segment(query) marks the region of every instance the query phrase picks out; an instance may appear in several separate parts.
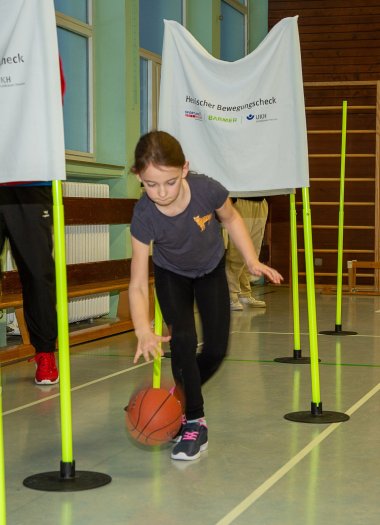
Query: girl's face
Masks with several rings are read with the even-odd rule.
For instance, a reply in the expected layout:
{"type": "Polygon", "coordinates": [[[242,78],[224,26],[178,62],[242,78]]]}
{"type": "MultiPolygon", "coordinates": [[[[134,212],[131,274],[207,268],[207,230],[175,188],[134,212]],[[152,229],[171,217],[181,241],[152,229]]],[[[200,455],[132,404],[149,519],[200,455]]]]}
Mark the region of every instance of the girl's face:
{"type": "Polygon", "coordinates": [[[177,200],[180,195],[183,188],[183,181],[189,170],[189,165],[187,161],[183,167],[177,167],[155,166],[151,163],[138,177],[144,186],[144,187],[148,196],[153,202],[159,206],[169,206],[177,200]]]}

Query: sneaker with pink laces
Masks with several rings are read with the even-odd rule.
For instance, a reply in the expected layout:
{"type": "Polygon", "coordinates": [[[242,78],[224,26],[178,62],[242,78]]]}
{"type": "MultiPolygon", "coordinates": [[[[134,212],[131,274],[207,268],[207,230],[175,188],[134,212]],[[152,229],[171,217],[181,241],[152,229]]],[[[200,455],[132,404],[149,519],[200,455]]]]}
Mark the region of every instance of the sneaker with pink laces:
{"type": "Polygon", "coordinates": [[[38,352],[35,357],[36,367],[35,379],[35,383],[39,385],[49,385],[58,383],[59,379],[58,369],[57,369],[55,357],[54,352],[38,352]]]}
{"type": "Polygon", "coordinates": [[[191,461],[199,458],[201,452],[206,450],[208,447],[208,431],[207,427],[197,422],[193,422],[191,423],[187,422],[182,429],[181,438],[179,442],[174,447],[171,454],[171,458],[175,460],[191,461]]]}

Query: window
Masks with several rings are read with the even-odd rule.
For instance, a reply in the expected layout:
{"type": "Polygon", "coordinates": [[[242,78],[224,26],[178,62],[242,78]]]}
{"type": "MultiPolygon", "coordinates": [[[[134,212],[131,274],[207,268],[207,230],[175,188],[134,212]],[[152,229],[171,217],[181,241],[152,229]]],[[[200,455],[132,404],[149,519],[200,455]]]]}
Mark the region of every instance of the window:
{"type": "Polygon", "coordinates": [[[56,10],[61,13],[70,17],[82,21],[80,22],[89,23],[89,4],[88,0],[54,0],[56,10]]]}
{"type": "Polygon", "coordinates": [[[227,61],[235,61],[245,56],[247,52],[247,33],[246,29],[247,23],[247,9],[245,1],[238,2],[235,0],[227,0],[221,2],[221,44],[220,59],[227,61]]]}
{"type": "Polygon", "coordinates": [[[158,118],[158,107],[161,60],[164,30],[164,19],[175,20],[183,24],[184,11],[184,0],[140,0],[139,6],[140,34],[140,127],[141,134],[145,133],[153,129],[157,128],[158,118]]]}
{"type": "Polygon", "coordinates": [[[182,24],[183,19],[183,0],[140,0],[139,5],[140,35],[140,47],[158,55],[162,55],[162,50],[164,30],[164,19],[175,20],[182,24]]]}
{"type": "Polygon", "coordinates": [[[93,153],[93,119],[92,96],[92,28],[91,11],[92,4],[91,0],[55,0],[59,51],[62,61],[66,84],[66,93],[63,107],[65,135],[65,146],[67,155],[91,157],[93,153]]]}
{"type": "Polygon", "coordinates": [[[157,128],[158,117],[159,95],[160,74],[161,66],[161,58],[142,50],[140,52],[140,131],[142,135],[153,129],[157,128]]]}

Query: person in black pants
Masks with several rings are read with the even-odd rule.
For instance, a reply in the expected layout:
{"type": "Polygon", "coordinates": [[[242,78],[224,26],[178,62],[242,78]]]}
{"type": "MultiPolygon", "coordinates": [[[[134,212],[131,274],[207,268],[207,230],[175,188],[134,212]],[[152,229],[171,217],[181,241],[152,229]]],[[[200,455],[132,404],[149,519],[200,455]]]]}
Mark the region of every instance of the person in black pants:
{"type": "Polygon", "coordinates": [[[283,278],[277,271],[259,262],[248,232],[241,217],[232,205],[226,188],[212,178],[189,171],[189,165],[177,140],[166,132],[154,131],[141,137],[135,149],[135,162],[132,170],[142,183],[146,192],[135,206],[131,224],[132,246],[131,276],[129,290],[131,314],[138,342],[134,363],[142,356],[147,360],[161,352],[160,343],[170,340],[172,370],[176,385],[183,389],[185,400],[185,421],[179,440],[172,450],[171,458],[177,460],[195,460],[208,445],[208,432],[204,412],[204,405],[201,387],[219,368],[227,351],[230,315],[229,293],[225,270],[224,247],[221,229],[222,223],[243,255],[248,269],[252,274],[265,275],[272,281],[279,284],[283,278]],[[156,292],[165,322],[170,330],[170,336],[158,336],[153,332],[149,316],[148,266],[150,250],[152,241],[156,292]],[[194,307],[196,301],[202,324],[203,346],[201,354],[197,355],[197,337],[195,328],[194,307]]]}
{"type": "MultiPolygon", "coordinates": [[[[52,187],[51,182],[26,182],[12,181],[0,185],[0,254],[4,249],[5,238],[9,239],[12,254],[17,266],[22,287],[24,314],[30,337],[31,342],[36,351],[35,359],[36,363],[35,384],[46,385],[56,384],[59,380],[59,375],[54,354],[56,345],[57,330],[55,266],[53,257],[52,220],[52,187]]],[[[62,62],[59,56],[59,65],[61,96],[63,105],[66,86],[62,62]]]]}
{"type": "Polygon", "coordinates": [[[24,314],[30,337],[31,342],[36,351],[36,366],[35,383],[45,385],[58,383],[59,378],[54,355],[57,335],[57,325],[55,279],[55,268],[52,253],[53,248],[52,235],[52,196],[51,183],[35,183],[31,184],[0,185],[0,253],[3,249],[5,241],[8,237],[12,254],[17,266],[22,286],[24,314]]]}

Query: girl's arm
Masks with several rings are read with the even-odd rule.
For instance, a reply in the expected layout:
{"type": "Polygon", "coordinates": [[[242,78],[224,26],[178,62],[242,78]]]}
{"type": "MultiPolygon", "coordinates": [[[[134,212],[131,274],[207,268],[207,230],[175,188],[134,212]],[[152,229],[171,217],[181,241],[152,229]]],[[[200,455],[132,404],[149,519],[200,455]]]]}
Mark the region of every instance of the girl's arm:
{"type": "Polygon", "coordinates": [[[132,236],[132,247],[131,276],[129,288],[129,299],[131,315],[135,331],[136,336],[138,340],[137,349],[134,359],[135,364],[142,355],[146,361],[150,361],[150,356],[154,357],[158,354],[163,354],[159,343],[170,341],[170,336],[161,336],[157,335],[153,332],[149,313],[149,246],[139,241],[132,236]]]}
{"type": "Polygon", "coordinates": [[[228,197],[222,207],[216,210],[218,217],[228,232],[231,238],[243,257],[249,272],[255,275],[264,275],[270,279],[274,284],[280,284],[283,278],[276,270],[260,262],[257,255],[252,241],[248,231],[242,218],[232,204],[230,199],[228,197]]]}

